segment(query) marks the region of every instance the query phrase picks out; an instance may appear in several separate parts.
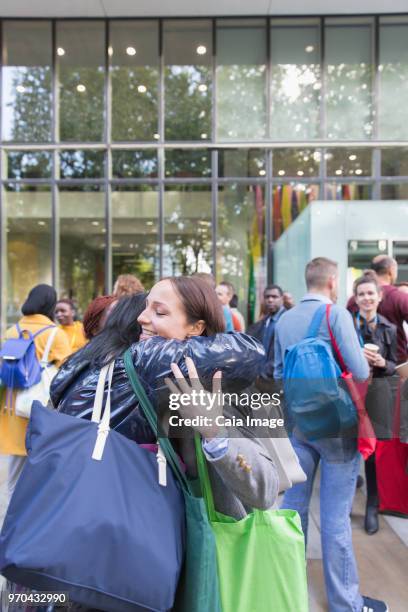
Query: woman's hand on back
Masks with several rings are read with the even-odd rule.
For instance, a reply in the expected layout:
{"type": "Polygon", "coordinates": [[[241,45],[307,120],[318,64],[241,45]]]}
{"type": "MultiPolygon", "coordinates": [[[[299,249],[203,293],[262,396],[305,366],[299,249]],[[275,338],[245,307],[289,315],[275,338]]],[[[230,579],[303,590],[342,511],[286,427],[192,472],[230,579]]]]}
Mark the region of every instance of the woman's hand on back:
{"type": "Polygon", "coordinates": [[[175,399],[178,397],[178,405],[177,412],[181,419],[192,419],[195,417],[199,417],[192,426],[195,431],[201,434],[205,439],[215,438],[222,428],[217,423],[217,417],[222,416],[223,412],[223,406],[221,380],[222,375],[221,371],[215,372],[212,381],[212,392],[206,391],[200,381],[194,362],[190,357],[186,357],[185,360],[189,376],[189,382],[183,375],[177,364],[171,363],[171,369],[175,377],[174,381],[169,378],[164,379],[166,385],[175,399]]]}

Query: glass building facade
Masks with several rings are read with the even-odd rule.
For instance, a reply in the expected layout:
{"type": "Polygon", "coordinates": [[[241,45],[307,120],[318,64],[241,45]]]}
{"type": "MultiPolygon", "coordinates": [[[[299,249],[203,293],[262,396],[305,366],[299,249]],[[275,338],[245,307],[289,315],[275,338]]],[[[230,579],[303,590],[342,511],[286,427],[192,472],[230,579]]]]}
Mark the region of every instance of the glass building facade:
{"type": "MultiPolygon", "coordinates": [[[[162,275],[210,272],[235,284],[241,310],[251,319],[265,283],[273,278],[276,265],[275,245],[312,201],[381,200],[408,200],[408,17],[400,16],[385,17],[211,19],[1,20],[1,112],[0,177],[1,318],[3,327],[16,319],[28,289],[39,282],[53,283],[59,294],[75,299],[82,311],[94,296],[108,291],[119,273],[136,273],[148,289],[162,275]]],[[[408,243],[402,243],[400,257],[408,260],[408,243]]]]}

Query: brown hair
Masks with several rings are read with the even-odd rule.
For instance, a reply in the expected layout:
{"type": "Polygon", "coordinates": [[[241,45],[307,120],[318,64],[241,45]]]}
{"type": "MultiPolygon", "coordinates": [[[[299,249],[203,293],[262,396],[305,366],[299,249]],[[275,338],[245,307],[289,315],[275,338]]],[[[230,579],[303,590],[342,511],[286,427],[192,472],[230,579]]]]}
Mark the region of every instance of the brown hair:
{"type": "Polygon", "coordinates": [[[233,284],[227,281],[222,281],[218,284],[221,286],[223,286],[227,288],[228,292],[231,297],[234,295],[235,291],[233,284]]]}
{"type": "Polygon", "coordinates": [[[142,284],[139,279],[135,276],[130,274],[122,274],[118,276],[118,277],[114,286],[113,293],[117,298],[138,293],[144,292],[144,288],[142,284]]]}
{"type": "Polygon", "coordinates": [[[354,281],[353,286],[353,291],[355,296],[357,296],[357,288],[363,284],[370,283],[374,285],[376,289],[377,293],[381,293],[381,289],[378,283],[377,275],[372,271],[370,272],[372,273],[363,273],[363,275],[359,277],[354,281]]]}
{"type": "Polygon", "coordinates": [[[334,261],[324,257],[318,257],[310,261],[307,265],[305,271],[305,279],[307,288],[324,288],[328,282],[329,278],[337,273],[338,264],[334,261]]]}
{"type": "Polygon", "coordinates": [[[117,297],[112,295],[105,296],[100,296],[94,299],[88,306],[83,317],[83,322],[84,332],[87,339],[90,340],[101,331],[101,324],[104,314],[111,304],[117,301],[117,297]]]}
{"type": "Polygon", "coordinates": [[[173,276],[161,280],[169,280],[178,294],[184,306],[188,323],[193,324],[202,319],[206,325],[202,335],[209,336],[225,331],[225,323],[222,306],[217,297],[216,294],[207,281],[197,277],[179,276],[173,276]]]}
{"type": "Polygon", "coordinates": [[[216,282],[214,277],[212,274],[203,272],[197,272],[199,273],[194,273],[191,278],[198,278],[206,282],[211,288],[215,290],[216,286],[216,282]]]}

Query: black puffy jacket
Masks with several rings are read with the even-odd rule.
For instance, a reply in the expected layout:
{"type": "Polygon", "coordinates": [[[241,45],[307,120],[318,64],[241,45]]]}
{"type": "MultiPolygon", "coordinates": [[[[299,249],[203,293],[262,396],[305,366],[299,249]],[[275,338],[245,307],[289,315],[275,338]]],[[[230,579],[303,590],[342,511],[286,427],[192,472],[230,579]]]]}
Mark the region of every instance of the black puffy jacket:
{"type": "MultiPolygon", "coordinates": [[[[241,333],[228,333],[207,337],[194,337],[184,341],[166,339],[157,337],[132,345],[131,350],[135,367],[147,393],[153,403],[157,404],[158,395],[166,388],[163,379],[167,376],[172,376],[170,365],[173,361],[178,364],[185,375],[187,374],[184,358],[188,356],[193,359],[204,387],[211,389],[211,380],[217,369],[222,371],[222,391],[236,392],[245,388],[256,379],[264,364],[265,354],[263,347],[257,340],[241,333]]],[[[82,358],[81,350],[76,353],[62,366],[53,380],[51,388],[51,400],[54,408],[64,413],[87,418],[91,417],[96,386],[100,370],[82,358]]],[[[128,380],[122,357],[115,360],[111,391],[112,416],[111,427],[139,443],[148,443],[153,441],[153,434],[143,414],[139,409],[138,402],[128,380]]]]}

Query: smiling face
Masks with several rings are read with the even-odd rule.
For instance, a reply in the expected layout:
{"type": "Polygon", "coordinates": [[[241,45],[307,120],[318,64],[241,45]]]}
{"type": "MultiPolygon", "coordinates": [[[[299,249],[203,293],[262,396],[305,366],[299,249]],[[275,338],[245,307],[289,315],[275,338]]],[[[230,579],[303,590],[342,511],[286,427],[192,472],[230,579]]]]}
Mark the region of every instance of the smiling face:
{"type": "Polygon", "coordinates": [[[184,305],[173,285],[171,281],[166,279],[155,284],[147,297],[145,310],[141,313],[137,319],[142,328],[142,333],[139,340],[145,340],[153,336],[159,336],[169,339],[176,339],[183,340],[189,336],[200,335],[204,328],[204,321],[198,321],[192,324],[188,322],[184,305]]]}
{"type": "Polygon", "coordinates": [[[55,317],[60,325],[72,325],[74,321],[74,311],[68,303],[64,302],[58,302],[55,309],[55,317]]]}
{"type": "Polygon", "coordinates": [[[375,284],[370,282],[364,282],[356,287],[355,301],[359,308],[360,312],[363,316],[367,313],[376,313],[381,297],[377,288],[375,284]]]}

